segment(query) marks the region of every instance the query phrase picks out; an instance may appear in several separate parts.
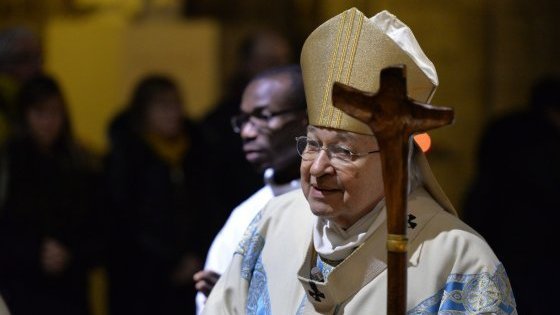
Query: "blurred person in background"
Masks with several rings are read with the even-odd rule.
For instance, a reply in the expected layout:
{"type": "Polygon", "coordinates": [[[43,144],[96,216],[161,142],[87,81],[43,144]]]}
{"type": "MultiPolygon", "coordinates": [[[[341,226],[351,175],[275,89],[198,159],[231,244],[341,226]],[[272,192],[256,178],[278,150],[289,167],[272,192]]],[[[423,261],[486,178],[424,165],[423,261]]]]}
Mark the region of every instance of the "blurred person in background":
{"type": "Polygon", "coordinates": [[[533,84],[529,108],[496,119],[487,126],[479,146],[477,176],[467,196],[464,211],[465,221],[479,231],[494,249],[508,271],[512,286],[515,291],[519,314],[551,314],[556,312],[555,293],[554,287],[559,277],[555,273],[556,261],[545,256],[537,257],[535,255],[545,255],[554,249],[549,244],[555,237],[560,211],[560,135],[560,75],[550,75],[539,79],[533,84]]]}
{"type": "Polygon", "coordinates": [[[88,269],[94,261],[100,245],[95,228],[95,195],[98,176],[91,155],[74,142],[66,104],[60,87],[52,77],[40,75],[23,84],[16,99],[19,128],[3,149],[0,164],[0,248],[0,291],[12,313],[16,315],[35,314],[88,314],[87,285],[88,269]]]}
{"type": "Polygon", "coordinates": [[[215,232],[221,227],[229,215],[232,209],[263,186],[263,174],[255,171],[253,167],[245,158],[240,137],[231,128],[231,118],[239,113],[239,108],[243,92],[248,83],[254,76],[263,71],[278,66],[287,65],[293,61],[291,44],[284,36],[268,29],[252,33],[243,40],[239,48],[237,67],[233,76],[225,90],[222,98],[211,112],[203,119],[201,126],[207,142],[212,150],[212,155],[217,157],[215,168],[215,176],[220,178],[221,186],[215,188],[219,189],[220,202],[215,210],[215,232]]]}
{"type": "Polygon", "coordinates": [[[226,269],[247,227],[254,217],[270,199],[301,187],[299,180],[299,170],[300,158],[292,143],[296,136],[305,133],[307,125],[306,104],[300,65],[291,65],[271,69],[257,75],[246,88],[242,98],[240,114],[232,118],[232,127],[241,137],[246,158],[260,174],[264,174],[265,186],[259,190],[233,210],[227,221],[213,241],[207,256],[204,270],[195,274],[196,287],[200,291],[197,295],[197,313],[201,312],[207,296],[220,276],[226,269]]]}
{"type": "Polygon", "coordinates": [[[10,132],[10,127],[14,122],[16,113],[15,102],[17,91],[22,83],[31,78],[43,72],[43,56],[41,43],[37,34],[25,27],[21,26],[13,26],[0,30],[0,143],[6,140],[10,132]]]}
{"type": "Polygon", "coordinates": [[[185,117],[183,111],[183,101],[177,86],[172,79],[161,75],[148,75],[137,84],[128,107],[129,123],[122,126],[132,128],[125,132],[129,135],[114,143],[107,160],[106,171],[109,199],[112,211],[111,243],[108,255],[108,265],[110,309],[112,315],[127,314],[193,314],[195,292],[192,276],[202,266],[202,258],[209,242],[206,215],[211,202],[203,190],[209,185],[204,184],[207,161],[210,157],[197,130],[185,117]]]}

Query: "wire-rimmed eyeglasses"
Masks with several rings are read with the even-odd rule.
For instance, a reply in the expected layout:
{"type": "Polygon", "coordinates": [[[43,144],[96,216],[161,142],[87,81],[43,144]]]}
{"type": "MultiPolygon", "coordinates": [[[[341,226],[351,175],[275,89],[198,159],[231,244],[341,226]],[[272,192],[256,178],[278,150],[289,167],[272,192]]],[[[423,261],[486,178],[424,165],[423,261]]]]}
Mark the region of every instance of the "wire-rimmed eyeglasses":
{"type": "Polygon", "coordinates": [[[242,113],[231,118],[231,124],[234,132],[239,133],[245,124],[250,121],[254,126],[259,128],[263,128],[267,127],[269,122],[272,118],[290,113],[307,110],[303,107],[298,108],[292,108],[274,112],[269,112],[264,108],[259,108],[250,113],[242,113]]]}
{"type": "Polygon", "coordinates": [[[353,162],[357,158],[371,154],[380,152],[380,150],[376,150],[360,153],[354,152],[346,146],[338,144],[334,144],[323,147],[319,141],[311,139],[305,136],[300,136],[295,138],[297,151],[304,161],[312,161],[316,159],[321,150],[325,150],[331,161],[339,161],[346,164],[353,162]]]}

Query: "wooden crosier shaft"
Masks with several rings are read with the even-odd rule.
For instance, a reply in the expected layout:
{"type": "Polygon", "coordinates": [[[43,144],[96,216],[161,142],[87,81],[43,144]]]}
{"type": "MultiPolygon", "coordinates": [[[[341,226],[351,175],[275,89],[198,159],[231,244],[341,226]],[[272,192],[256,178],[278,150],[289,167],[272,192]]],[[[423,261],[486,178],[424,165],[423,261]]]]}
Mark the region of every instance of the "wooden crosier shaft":
{"type": "Polygon", "coordinates": [[[415,133],[422,132],[449,124],[453,121],[453,110],[449,108],[435,107],[417,102],[408,98],[406,87],[405,66],[396,66],[383,69],[380,74],[380,87],[378,93],[374,94],[361,91],[338,82],[334,82],[332,98],[334,106],[339,108],[348,114],[368,124],[378,141],[380,149],[387,213],[388,285],[387,290],[387,315],[405,315],[407,297],[407,210],[408,167],[410,162],[411,136],[415,133]]]}
{"type": "Polygon", "coordinates": [[[407,270],[407,240],[406,236],[407,208],[408,169],[409,143],[408,137],[398,138],[394,137],[377,138],[381,148],[386,148],[380,151],[381,155],[383,178],[389,177],[391,180],[384,180],[385,200],[387,209],[392,209],[387,214],[387,228],[388,234],[387,247],[388,253],[387,252],[388,265],[392,267],[388,269],[388,292],[392,292],[387,297],[387,314],[406,314],[407,270]]]}

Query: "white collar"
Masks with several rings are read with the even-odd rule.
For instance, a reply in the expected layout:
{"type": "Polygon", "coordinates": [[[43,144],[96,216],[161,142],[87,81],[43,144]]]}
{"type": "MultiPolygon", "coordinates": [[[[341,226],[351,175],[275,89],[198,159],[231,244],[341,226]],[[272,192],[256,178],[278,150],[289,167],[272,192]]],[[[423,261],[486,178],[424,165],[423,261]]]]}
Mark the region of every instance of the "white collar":
{"type": "Polygon", "coordinates": [[[300,179],[295,179],[285,184],[278,184],[274,183],[273,179],[274,175],[274,170],[271,168],[267,168],[264,173],[264,181],[266,186],[270,188],[274,196],[278,196],[299,188],[301,187],[300,179]]]}
{"type": "Polygon", "coordinates": [[[315,217],[313,233],[313,241],[316,252],[322,257],[332,261],[339,261],[344,259],[348,256],[359,246],[366,241],[369,237],[379,226],[379,224],[374,224],[381,210],[385,205],[384,198],[368,213],[361,218],[349,228],[345,230],[332,221],[321,217],[315,217]]]}

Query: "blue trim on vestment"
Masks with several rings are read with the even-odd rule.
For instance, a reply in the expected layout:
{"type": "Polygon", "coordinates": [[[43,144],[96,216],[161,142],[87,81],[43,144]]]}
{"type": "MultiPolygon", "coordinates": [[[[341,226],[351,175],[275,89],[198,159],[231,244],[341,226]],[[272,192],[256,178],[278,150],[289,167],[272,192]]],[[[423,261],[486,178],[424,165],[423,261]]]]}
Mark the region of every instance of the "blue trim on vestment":
{"type": "Polygon", "coordinates": [[[317,255],[317,258],[316,265],[322,273],[325,280],[327,279],[329,274],[331,273],[334,268],[334,267],[323,261],[319,255],[317,255]]]}
{"type": "Polygon", "coordinates": [[[264,238],[257,233],[249,239],[248,245],[245,249],[245,253],[243,256],[241,266],[241,277],[251,283],[254,272],[261,255],[261,252],[263,248],[265,243],[264,238]]]}
{"type": "Polygon", "coordinates": [[[260,222],[262,218],[262,209],[252,220],[245,231],[243,236],[234,254],[235,255],[236,254],[245,255],[246,252],[250,243],[251,243],[251,240],[256,233],[257,227],[260,222]]]}
{"type": "Polygon", "coordinates": [[[471,274],[467,275],[459,274],[453,274],[448,277],[445,287],[431,297],[425,300],[406,314],[411,315],[431,315],[472,314],[489,313],[499,315],[507,315],[516,314],[516,306],[512,290],[506,273],[503,265],[499,265],[495,273],[492,275],[486,272],[478,274],[471,274]]]}
{"type": "Polygon", "coordinates": [[[270,299],[267,284],[267,278],[262,261],[261,254],[266,240],[259,234],[257,228],[262,218],[262,210],[255,217],[249,225],[245,232],[243,237],[234,255],[241,255],[242,257],[240,276],[248,282],[249,286],[247,295],[246,312],[247,315],[271,315],[270,299]]]}
{"type": "Polygon", "coordinates": [[[303,315],[303,311],[304,312],[307,299],[307,296],[304,294],[297,311],[296,314],[297,315],[303,315]]]}
{"type": "Polygon", "coordinates": [[[246,230],[242,239],[238,246],[238,248],[234,255],[242,255],[241,272],[241,277],[249,282],[250,282],[257,263],[257,260],[260,256],[265,243],[264,238],[257,232],[257,226],[262,217],[262,213],[260,211],[252,221],[246,230]]]}
{"type": "Polygon", "coordinates": [[[268,290],[267,285],[267,278],[266,273],[263,266],[260,255],[256,262],[251,281],[249,287],[247,300],[246,313],[248,315],[272,315],[271,310],[270,299],[268,290]]]}

